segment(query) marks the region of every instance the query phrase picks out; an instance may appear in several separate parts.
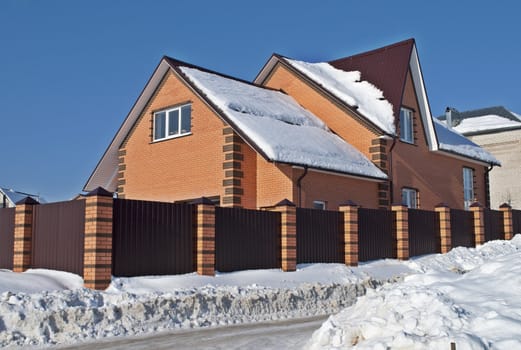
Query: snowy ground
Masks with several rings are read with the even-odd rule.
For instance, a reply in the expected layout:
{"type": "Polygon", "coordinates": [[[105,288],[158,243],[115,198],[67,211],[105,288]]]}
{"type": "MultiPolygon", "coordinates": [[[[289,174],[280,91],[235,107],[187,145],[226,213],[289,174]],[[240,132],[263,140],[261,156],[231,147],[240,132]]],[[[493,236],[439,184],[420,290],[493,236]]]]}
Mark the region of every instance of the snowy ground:
{"type": "Polygon", "coordinates": [[[297,272],[283,273],[278,270],[262,270],[220,274],[214,278],[198,276],[194,274],[164,277],[116,278],[105,292],[83,289],[81,278],[72,274],[42,270],[32,270],[22,274],[0,271],[0,346],[63,344],[109,337],[148,334],[153,332],[239,324],[333,314],[313,336],[307,344],[308,349],[344,348],[354,345],[357,349],[400,348],[450,348],[450,342],[456,342],[457,349],[508,348],[521,348],[521,312],[521,235],[510,241],[493,241],[475,249],[457,248],[444,255],[431,255],[405,262],[390,260],[375,261],[356,268],[349,268],[339,264],[300,265],[297,272]]]}

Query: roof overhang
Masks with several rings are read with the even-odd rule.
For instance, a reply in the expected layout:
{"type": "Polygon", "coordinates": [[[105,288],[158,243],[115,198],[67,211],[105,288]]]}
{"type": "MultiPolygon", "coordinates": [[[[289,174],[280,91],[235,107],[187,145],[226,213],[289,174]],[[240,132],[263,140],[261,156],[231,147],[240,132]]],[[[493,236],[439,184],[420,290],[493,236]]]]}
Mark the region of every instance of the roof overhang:
{"type": "MultiPolygon", "coordinates": [[[[309,171],[311,171],[325,174],[338,176],[350,178],[354,179],[367,181],[381,183],[389,180],[385,178],[380,178],[360,175],[356,174],[342,172],[338,172],[330,170],[308,166],[307,167],[309,171]]],[[[303,169],[307,166],[300,165],[285,164],[291,166],[296,169],[303,169]]],[[[274,164],[284,164],[286,163],[274,162],[274,164]]]]}
{"type": "Polygon", "coordinates": [[[468,162],[487,167],[492,166],[500,166],[502,165],[485,162],[477,159],[464,156],[461,155],[457,153],[446,150],[440,149],[437,150],[433,152],[437,153],[442,154],[459,160],[468,162]]]}

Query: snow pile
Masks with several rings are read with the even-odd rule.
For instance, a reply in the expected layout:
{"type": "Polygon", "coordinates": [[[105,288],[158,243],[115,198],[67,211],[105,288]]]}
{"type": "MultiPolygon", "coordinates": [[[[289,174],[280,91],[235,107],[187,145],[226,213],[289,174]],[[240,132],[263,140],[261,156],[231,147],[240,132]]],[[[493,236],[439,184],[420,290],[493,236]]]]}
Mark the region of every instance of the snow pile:
{"type": "Polygon", "coordinates": [[[410,262],[409,265],[427,271],[422,274],[415,274],[405,277],[403,282],[386,285],[374,291],[370,289],[366,296],[361,297],[356,304],[329,318],[313,336],[308,345],[308,349],[338,349],[342,348],[371,349],[405,348],[418,349],[448,349],[451,343],[455,343],[458,349],[482,349],[486,348],[509,349],[521,347],[521,296],[521,238],[518,234],[512,242],[494,241],[476,249],[458,248],[445,255],[430,256],[410,262]]]}
{"type": "Polygon", "coordinates": [[[439,148],[446,151],[452,152],[491,164],[500,165],[500,162],[491,154],[484,149],[458,133],[448,129],[442,122],[434,118],[434,122],[435,130],[437,135],[439,148]]]}
{"type": "Polygon", "coordinates": [[[377,168],[371,161],[355,148],[330,131],[324,123],[310,112],[298,105],[291,97],[280,92],[256,86],[192,68],[180,67],[181,71],[217,106],[224,112],[226,116],[260,148],[271,161],[279,162],[321,169],[385,179],[386,175],[377,168]]]}
{"type": "Polygon", "coordinates": [[[83,280],[80,276],[67,272],[37,269],[28,269],[24,274],[14,273],[9,270],[0,270],[0,293],[12,291],[27,293],[34,293],[44,291],[50,291],[71,289],[75,289],[83,287],[83,280]]]}
{"type": "Polygon", "coordinates": [[[515,127],[521,128],[521,121],[515,121],[501,116],[495,115],[487,115],[476,117],[463,119],[457,126],[453,127],[457,132],[462,133],[470,133],[482,131],[506,129],[510,128],[515,127]]]}
{"type": "Polygon", "coordinates": [[[393,107],[391,103],[384,99],[383,92],[372,84],[366,81],[361,81],[361,73],[357,71],[348,72],[337,69],[329,64],[324,62],[320,63],[311,63],[289,59],[285,58],[287,62],[343,101],[351,106],[357,106],[360,113],[385,132],[391,135],[395,135],[395,129],[393,111],[393,107]]]}

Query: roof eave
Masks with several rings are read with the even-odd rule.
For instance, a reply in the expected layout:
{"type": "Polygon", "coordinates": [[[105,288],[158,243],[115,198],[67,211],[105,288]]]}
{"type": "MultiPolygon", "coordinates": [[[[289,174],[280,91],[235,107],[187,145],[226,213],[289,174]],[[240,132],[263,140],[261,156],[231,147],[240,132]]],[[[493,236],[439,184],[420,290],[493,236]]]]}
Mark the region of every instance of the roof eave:
{"type": "Polygon", "coordinates": [[[461,160],[478,164],[484,166],[501,166],[501,164],[497,162],[490,162],[475,158],[457,153],[453,151],[449,150],[441,149],[436,150],[435,153],[439,153],[461,160]]]}
{"type": "Polygon", "coordinates": [[[516,126],[501,128],[492,129],[476,131],[472,132],[460,133],[463,135],[467,137],[468,136],[473,136],[489,134],[494,134],[504,132],[519,130],[521,129],[521,124],[520,126],[516,126]]]}
{"type": "Polygon", "coordinates": [[[318,172],[347,177],[353,178],[360,179],[373,182],[384,182],[388,180],[387,175],[385,178],[354,173],[323,168],[323,167],[312,166],[304,164],[292,163],[287,162],[271,161],[272,163],[277,164],[282,164],[289,165],[293,167],[302,168],[308,168],[309,170],[313,170],[318,172]]]}

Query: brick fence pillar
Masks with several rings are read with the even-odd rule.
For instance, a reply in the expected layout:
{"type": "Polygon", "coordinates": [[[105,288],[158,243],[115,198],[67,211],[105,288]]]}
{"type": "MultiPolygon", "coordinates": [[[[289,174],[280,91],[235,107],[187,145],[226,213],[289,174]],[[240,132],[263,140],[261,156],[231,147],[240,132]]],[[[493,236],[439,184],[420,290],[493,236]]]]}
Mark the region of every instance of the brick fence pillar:
{"type": "Polygon", "coordinates": [[[344,261],[346,265],[351,266],[357,266],[358,264],[359,253],[358,246],[359,235],[358,228],[358,206],[353,202],[349,201],[345,203],[340,205],[339,211],[343,213],[343,221],[344,243],[344,261]]]}
{"type": "Polygon", "coordinates": [[[484,209],[480,203],[476,202],[470,205],[470,209],[473,213],[475,244],[476,246],[484,243],[485,239],[484,213],[484,209]]]}
{"type": "Polygon", "coordinates": [[[511,206],[505,203],[499,207],[500,211],[502,211],[503,215],[503,219],[504,239],[508,240],[512,239],[513,235],[513,225],[512,210],[511,206]]]}
{"type": "Polygon", "coordinates": [[[408,211],[408,207],[403,205],[393,205],[392,210],[394,214],[395,233],[396,237],[397,249],[397,258],[401,260],[407,260],[409,257],[409,244],[408,211]]]}
{"type": "Polygon", "coordinates": [[[13,272],[23,272],[31,267],[32,253],[33,216],[34,205],[40,204],[31,197],[27,197],[16,203],[14,233],[14,241],[13,272]]]}
{"type": "Polygon", "coordinates": [[[284,271],[296,271],[297,257],[296,216],[296,206],[290,200],[285,199],[274,206],[276,207],[272,210],[281,213],[281,269],[284,271]]]}
{"type": "Polygon", "coordinates": [[[215,206],[212,201],[207,198],[203,197],[190,203],[196,205],[196,269],[198,274],[202,275],[211,276],[215,276],[215,206]]]}
{"type": "Polygon", "coordinates": [[[84,256],[84,265],[83,274],[85,287],[99,290],[106,289],[111,282],[112,268],[112,234],[113,212],[113,194],[99,187],[86,195],[85,217],[84,256]]]}
{"type": "Polygon", "coordinates": [[[440,241],[441,253],[444,254],[450,251],[452,247],[451,230],[451,225],[450,208],[446,204],[442,203],[436,206],[435,210],[439,215],[439,229],[440,241]]]}

